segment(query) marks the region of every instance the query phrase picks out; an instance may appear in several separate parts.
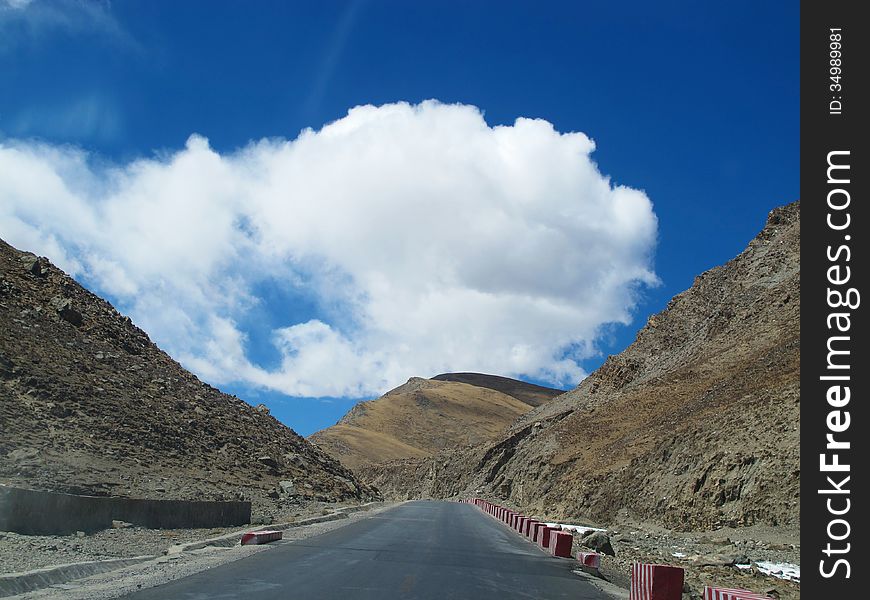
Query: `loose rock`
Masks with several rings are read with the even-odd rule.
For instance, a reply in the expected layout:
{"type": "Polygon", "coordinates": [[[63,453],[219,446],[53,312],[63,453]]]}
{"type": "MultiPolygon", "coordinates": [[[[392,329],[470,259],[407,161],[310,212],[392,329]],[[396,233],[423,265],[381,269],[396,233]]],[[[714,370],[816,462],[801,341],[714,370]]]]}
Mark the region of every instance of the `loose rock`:
{"type": "Polygon", "coordinates": [[[612,556],[615,556],[615,552],[611,544],[609,536],[603,532],[595,531],[583,537],[580,542],[584,546],[590,548],[598,552],[612,556]]]}

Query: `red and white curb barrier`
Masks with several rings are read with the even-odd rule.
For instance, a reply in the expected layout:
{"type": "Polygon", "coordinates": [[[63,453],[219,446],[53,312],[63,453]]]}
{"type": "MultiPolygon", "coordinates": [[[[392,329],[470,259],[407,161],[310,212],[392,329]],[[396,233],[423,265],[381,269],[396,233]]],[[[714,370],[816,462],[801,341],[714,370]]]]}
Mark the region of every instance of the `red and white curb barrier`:
{"type": "Polygon", "coordinates": [[[579,552],[577,554],[577,560],[581,565],[590,569],[598,570],[600,566],[601,555],[597,553],[579,552]]]}
{"type": "Polygon", "coordinates": [[[552,531],[550,536],[548,549],[553,556],[571,558],[571,551],[573,540],[573,536],[571,533],[564,531],[552,531]]]}
{"type": "Polygon", "coordinates": [[[267,530],[265,531],[257,531],[247,532],[242,535],[241,541],[241,545],[247,545],[262,544],[282,539],[283,532],[278,530],[267,530]]]}
{"type": "MultiPolygon", "coordinates": [[[[459,501],[477,506],[527,538],[553,556],[571,558],[573,535],[567,531],[562,531],[560,526],[551,526],[496,504],[477,498],[470,498],[459,501]]],[[[629,600],[681,600],[684,581],[684,570],[679,567],[665,565],[634,563],[632,569],[629,600]]],[[[769,600],[768,597],[751,591],[705,586],[703,600],[769,600]]],[[[577,552],[577,561],[585,569],[597,572],[601,565],[601,554],[592,552],[577,552]]],[[[280,532],[254,532],[259,533],[277,533],[280,540],[280,532]]],[[[260,541],[247,543],[264,543],[260,541]]]]}
{"type": "Polygon", "coordinates": [[[534,519],[530,519],[526,521],[524,529],[522,533],[526,537],[530,539],[532,538],[533,529],[535,525],[540,522],[534,519]]]}
{"type": "Polygon", "coordinates": [[[633,563],[632,570],[629,600],[681,600],[682,596],[684,577],[684,569],[677,567],[664,565],[633,563]]]}
{"type": "Polygon", "coordinates": [[[553,531],[556,531],[556,529],[550,526],[544,525],[540,532],[537,542],[539,546],[542,550],[548,550],[551,536],[553,531]]]}
{"type": "Polygon", "coordinates": [[[459,502],[473,504],[495,517],[552,555],[558,557],[571,558],[571,549],[573,541],[573,535],[565,531],[561,531],[561,527],[551,527],[542,522],[520,514],[511,510],[478,498],[469,498],[459,502]]]}
{"type": "Polygon", "coordinates": [[[539,522],[534,525],[530,538],[532,542],[538,543],[538,541],[542,535],[542,530],[548,526],[544,523],[539,522]]]}
{"type": "Polygon", "coordinates": [[[768,596],[745,590],[737,589],[715,588],[705,585],[703,597],[704,600],[769,600],[768,596]]]}

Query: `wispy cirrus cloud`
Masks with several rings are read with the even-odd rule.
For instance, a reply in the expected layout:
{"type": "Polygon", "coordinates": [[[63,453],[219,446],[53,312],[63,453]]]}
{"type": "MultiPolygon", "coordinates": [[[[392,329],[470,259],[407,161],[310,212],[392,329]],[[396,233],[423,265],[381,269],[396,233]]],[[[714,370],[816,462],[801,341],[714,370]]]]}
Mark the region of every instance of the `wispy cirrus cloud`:
{"type": "Polygon", "coordinates": [[[123,119],[122,112],[114,101],[105,95],[94,92],[60,104],[38,104],[25,106],[3,122],[5,134],[20,137],[42,137],[69,141],[84,142],[96,141],[106,142],[118,139],[123,134],[123,119]]]}
{"type": "Polygon", "coordinates": [[[108,38],[120,46],[137,51],[141,49],[138,43],[113,15],[110,2],[106,0],[0,0],[0,51],[19,49],[23,43],[38,43],[48,36],[61,32],[77,35],[98,35],[108,38]]]}
{"type": "Polygon", "coordinates": [[[651,264],[658,226],[651,202],[642,191],[612,184],[589,157],[596,145],[583,133],[561,133],[545,120],[520,118],[511,126],[489,126],[477,107],[430,102],[357,107],[319,131],[305,130],[294,140],[266,139],[224,155],[214,151],[203,137],[193,135],[183,149],[124,164],[100,165],[83,150],[16,140],[0,143],[0,236],[22,248],[43,253],[110,296],[175,357],[213,384],[238,383],[297,396],[370,396],[412,377],[454,370],[491,372],[572,385],[585,375],[578,362],[591,355],[604,325],[630,322],[640,288],[658,283],[651,264]],[[269,341],[279,360],[267,367],[253,359],[250,318],[258,310],[273,320],[269,341]],[[261,289],[282,288],[286,299],[266,305],[261,289]],[[317,314],[294,318],[294,305],[302,298],[317,314]]]}
{"type": "Polygon", "coordinates": [[[334,74],[363,6],[363,0],[353,0],[344,9],[336,21],[332,32],[324,46],[316,78],[311,85],[304,105],[306,110],[313,113],[316,109],[318,104],[322,101],[327,88],[334,74]]]}
{"type": "Polygon", "coordinates": [[[0,0],[0,10],[23,10],[35,0],[0,0]]]}

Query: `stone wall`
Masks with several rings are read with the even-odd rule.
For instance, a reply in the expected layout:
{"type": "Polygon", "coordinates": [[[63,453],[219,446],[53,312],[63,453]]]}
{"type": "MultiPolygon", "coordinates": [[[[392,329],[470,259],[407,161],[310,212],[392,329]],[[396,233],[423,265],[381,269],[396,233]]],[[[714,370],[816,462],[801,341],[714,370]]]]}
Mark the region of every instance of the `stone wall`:
{"type": "Polygon", "coordinates": [[[156,500],[115,497],[82,496],[22,489],[0,485],[0,531],[10,531],[25,534],[67,534],[79,531],[90,532],[111,527],[113,520],[124,521],[139,526],[151,528],[201,528],[242,525],[250,523],[251,502],[186,501],[180,500],[156,500]]]}

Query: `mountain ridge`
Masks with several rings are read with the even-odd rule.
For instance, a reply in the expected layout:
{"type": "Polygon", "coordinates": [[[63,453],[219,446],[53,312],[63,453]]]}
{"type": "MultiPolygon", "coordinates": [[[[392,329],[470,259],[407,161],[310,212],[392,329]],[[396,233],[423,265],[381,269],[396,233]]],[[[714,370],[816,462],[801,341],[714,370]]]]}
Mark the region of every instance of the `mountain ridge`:
{"type": "Polygon", "coordinates": [[[510,378],[496,375],[466,372],[453,372],[440,374],[430,378],[437,381],[453,381],[487,388],[504,393],[534,407],[540,406],[555,397],[567,391],[555,389],[510,378]]]}

